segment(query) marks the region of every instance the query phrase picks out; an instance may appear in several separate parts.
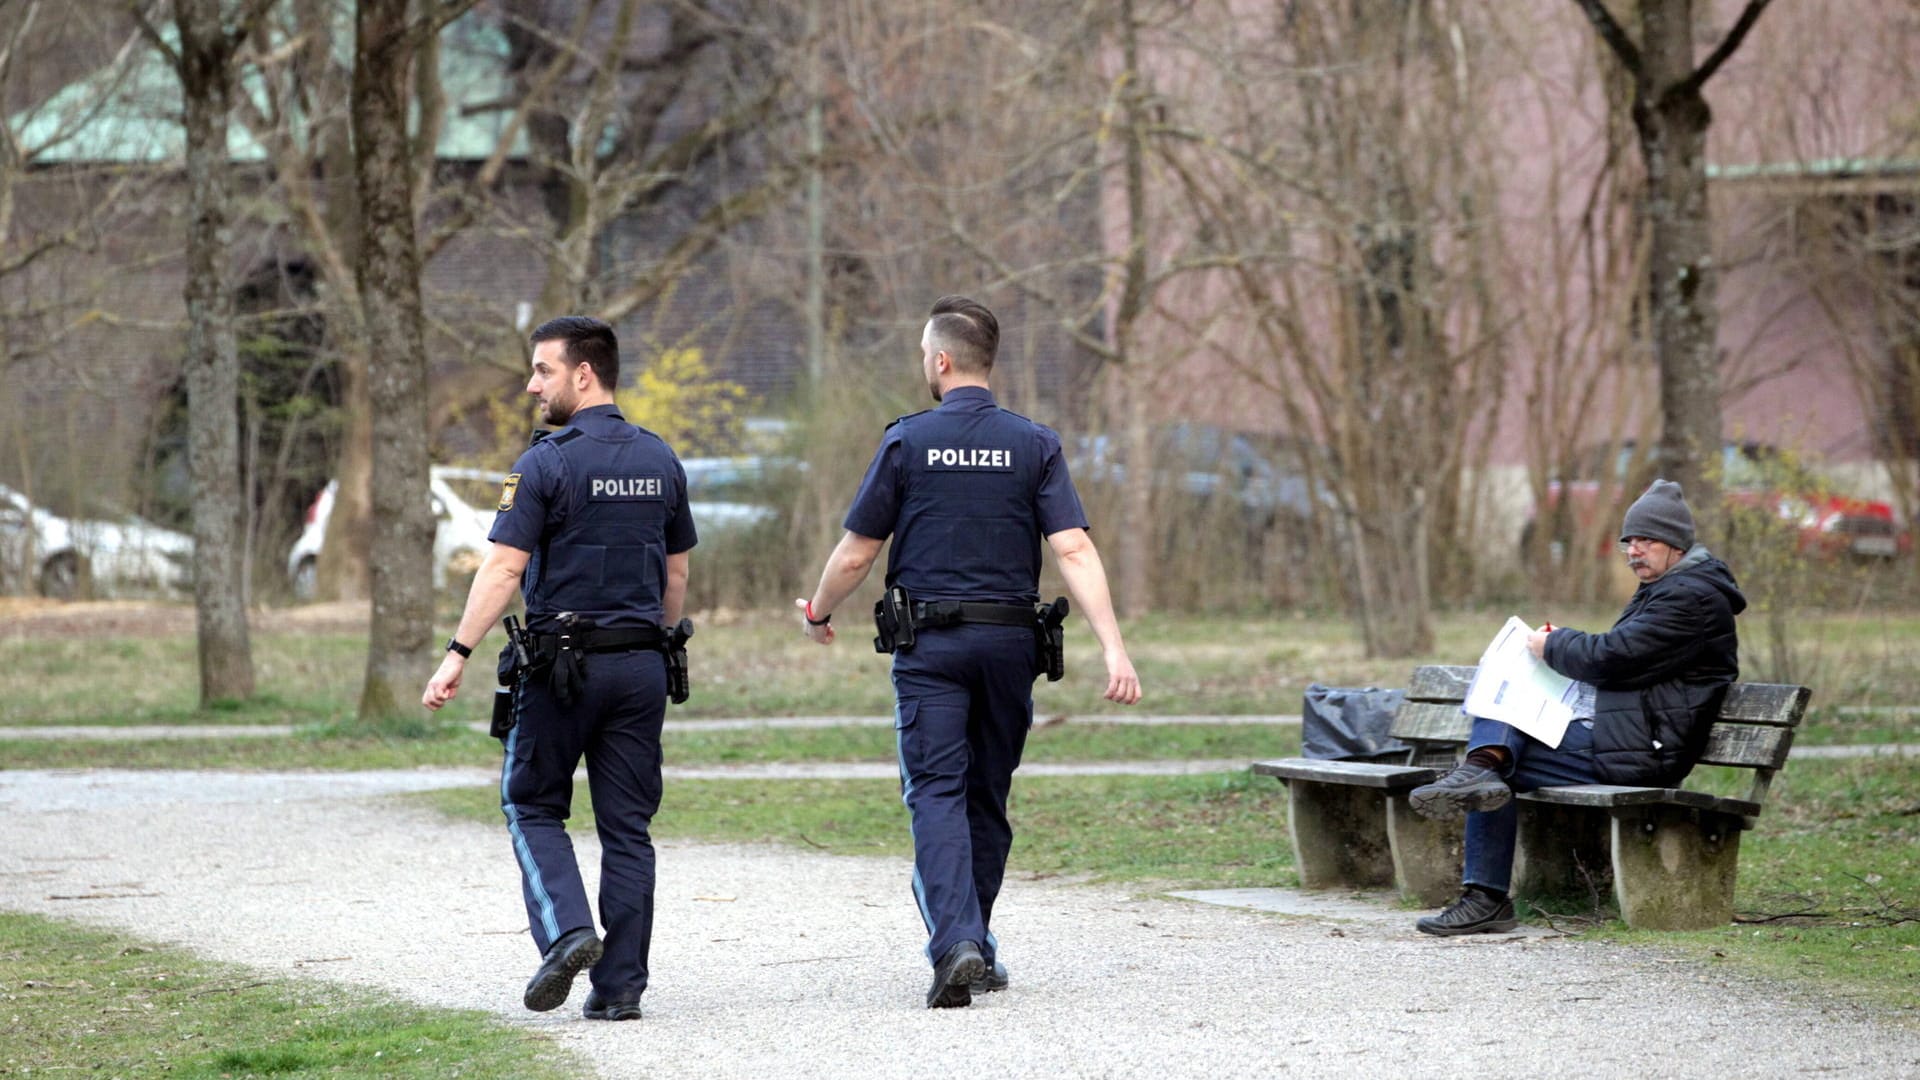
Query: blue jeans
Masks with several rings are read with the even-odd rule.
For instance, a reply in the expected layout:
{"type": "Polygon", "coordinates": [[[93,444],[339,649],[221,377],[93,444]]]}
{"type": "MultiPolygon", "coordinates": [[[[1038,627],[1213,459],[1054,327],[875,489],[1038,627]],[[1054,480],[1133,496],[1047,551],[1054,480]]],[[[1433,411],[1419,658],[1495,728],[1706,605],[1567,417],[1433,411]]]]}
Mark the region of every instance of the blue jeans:
{"type": "MultiPolygon", "coordinates": [[[[1577,720],[1570,723],[1559,747],[1549,747],[1502,722],[1475,717],[1467,750],[1493,746],[1506,747],[1511,761],[1502,774],[1515,793],[1529,792],[1543,787],[1598,783],[1593,761],[1593,733],[1587,723],[1577,720]]],[[[1518,802],[1510,802],[1499,810],[1467,814],[1464,844],[1464,882],[1506,893],[1510,887],[1517,834],[1518,802]]]]}

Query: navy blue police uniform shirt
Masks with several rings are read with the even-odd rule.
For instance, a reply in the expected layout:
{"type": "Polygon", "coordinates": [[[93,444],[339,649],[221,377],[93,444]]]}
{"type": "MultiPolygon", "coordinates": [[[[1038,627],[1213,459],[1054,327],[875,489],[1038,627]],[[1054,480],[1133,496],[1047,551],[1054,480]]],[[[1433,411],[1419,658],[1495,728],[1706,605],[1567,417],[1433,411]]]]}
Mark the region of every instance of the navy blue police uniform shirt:
{"type": "Polygon", "coordinates": [[[489,540],[532,553],[522,585],[530,629],[547,630],[557,614],[572,611],[607,629],[663,625],[667,555],[688,551],[697,543],[683,467],[671,449],[656,435],[626,422],[613,405],[578,410],[567,425],[526,449],[506,481],[489,540]]]}
{"type": "Polygon", "coordinates": [[[1037,602],[1042,538],[1063,530],[1089,526],[1069,475],[1058,435],[1045,426],[998,407],[990,391],[976,386],[949,389],[938,408],[901,418],[889,426],[843,523],[847,531],[873,539],[893,538],[885,584],[904,586],[914,599],[1037,602]]]}

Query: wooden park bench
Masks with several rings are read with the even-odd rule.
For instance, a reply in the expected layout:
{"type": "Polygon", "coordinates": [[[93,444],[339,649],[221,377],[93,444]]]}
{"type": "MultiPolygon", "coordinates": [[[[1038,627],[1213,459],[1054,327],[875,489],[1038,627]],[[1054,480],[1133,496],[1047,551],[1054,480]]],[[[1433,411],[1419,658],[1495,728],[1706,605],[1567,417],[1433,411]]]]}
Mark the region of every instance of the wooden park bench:
{"type": "MultiPolygon", "coordinates": [[[[1740,835],[1762,811],[1773,774],[1783,766],[1812,691],[1802,686],[1738,682],[1730,687],[1698,765],[1745,769],[1751,774],[1743,795],[1722,797],[1699,790],[1595,784],[1546,788],[1516,797],[1521,807],[1512,893],[1525,898],[1585,892],[1609,873],[1621,917],[1631,927],[1657,929],[1705,929],[1730,922],[1740,835]]],[[[1471,721],[1461,710],[1474,667],[1424,666],[1416,669],[1404,702],[1395,713],[1390,734],[1411,746],[1403,763],[1382,764],[1297,758],[1254,762],[1252,771],[1277,778],[1288,787],[1289,827],[1301,884],[1309,888],[1397,886],[1402,895],[1431,908],[1450,902],[1461,890],[1463,822],[1434,822],[1413,813],[1407,794],[1453,767],[1464,750],[1471,721]]]]}

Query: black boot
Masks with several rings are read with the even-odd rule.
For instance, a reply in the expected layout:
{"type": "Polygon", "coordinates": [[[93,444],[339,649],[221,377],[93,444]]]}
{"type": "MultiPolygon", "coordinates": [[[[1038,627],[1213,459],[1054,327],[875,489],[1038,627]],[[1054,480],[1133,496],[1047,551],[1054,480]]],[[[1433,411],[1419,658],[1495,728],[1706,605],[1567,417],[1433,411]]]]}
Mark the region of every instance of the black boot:
{"type": "Polygon", "coordinates": [[[969,940],[954,944],[935,965],[933,981],[926,998],[928,1008],[964,1007],[971,1004],[971,984],[986,977],[986,969],[983,958],[977,945],[969,940]]]}
{"type": "Polygon", "coordinates": [[[583,1018],[590,1020],[624,1021],[642,1019],[642,1012],[638,994],[628,997],[602,997],[598,990],[591,991],[583,1005],[583,1018]]]}
{"type": "Polygon", "coordinates": [[[1006,990],[1009,985],[1008,971],[1004,964],[997,960],[985,967],[982,976],[974,980],[970,985],[970,992],[975,995],[1006,990]]]}
{"type": "Polygon", "coordinates": [[[1459,899],[1436,915],[1417,919],[1416,928],[1421,932],[1438,936],[1452,936],[1477,933],[1503,933],[1513,930],[1518,924],[1512,902],[1508,896],[1475,886],[1467,886],[1459,899]]]}
{"type": "Polygon", "coordinates": [[[549,1011],[566,1002],[574,978],[583,970],[598,962],[603,952],[602,944],[592,929],[583,927],[569,932],[551,945],[545,954],[541,965],[527,985],[523,999],[526,1009],[538,1012],[549,1011]]]}

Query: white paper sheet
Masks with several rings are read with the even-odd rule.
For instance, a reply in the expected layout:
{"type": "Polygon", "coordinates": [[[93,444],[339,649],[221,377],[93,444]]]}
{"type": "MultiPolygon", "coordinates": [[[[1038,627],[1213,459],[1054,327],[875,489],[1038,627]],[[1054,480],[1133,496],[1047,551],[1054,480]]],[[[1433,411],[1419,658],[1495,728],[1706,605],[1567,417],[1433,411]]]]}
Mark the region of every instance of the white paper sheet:
{"type": "Polygon", "coordinates": [[[1554,671],[1527,650],[1527,639],[1533,629],[1516,617],[1511,617],[1482,654],[1476,675],[1465,697],[1464,708],[1469,715],[1502,721],[1550,747],[1558,747],[1571,720],[1579,689],[1577,682],[1554,671]]]}

